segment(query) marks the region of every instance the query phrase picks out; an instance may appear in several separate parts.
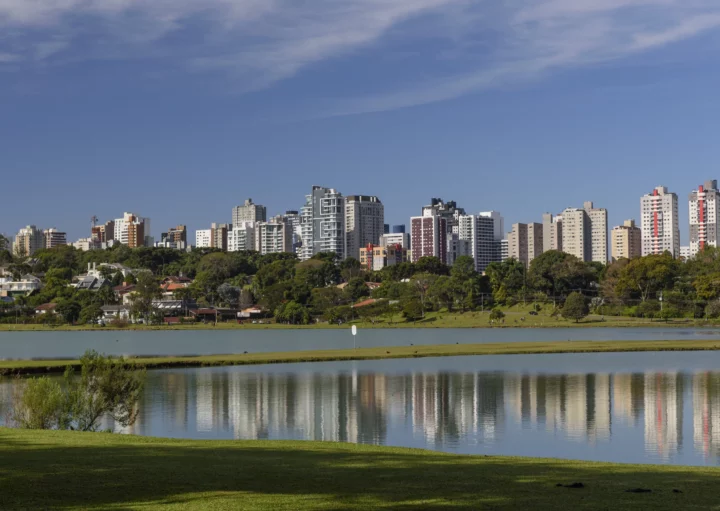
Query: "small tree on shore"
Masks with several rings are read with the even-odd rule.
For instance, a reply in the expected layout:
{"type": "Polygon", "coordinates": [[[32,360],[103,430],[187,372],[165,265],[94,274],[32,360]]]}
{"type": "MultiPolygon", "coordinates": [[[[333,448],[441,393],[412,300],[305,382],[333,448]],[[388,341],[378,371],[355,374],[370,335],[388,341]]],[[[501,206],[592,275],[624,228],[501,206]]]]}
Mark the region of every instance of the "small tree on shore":
{"type": "Polygon", "coordinates": [[[76,376],[72,368],[68,366],[64,376],[64,385],[46,376],[26,380],[17,388],[10,420],[19,427],[29,429],[57,429],[83,431],[97,431],[102,418],[108,416],[124,427],[134,424],[138,411],[136,406],[144,387],[145,372],[122,359],[101,355],[94,351],[88,351],[81,359],[81,368],[80,375],[76,376]]]}
{"type": "Polygon", "coordinates": [[[589,313],[589,310],[587,302],[584,296],[578,292],[573,292],[567,297],[562,310],[563,317],[567,319],[574,319],[577,323],[581,319],[585,318],[589,313]]]}
{"type": "Polygon", "coordinates": [[[489,318],[491,321],[495,321],[502,320],[505,316],[505,315],[500,309],[494,308],[490,313],[489,318]]]}

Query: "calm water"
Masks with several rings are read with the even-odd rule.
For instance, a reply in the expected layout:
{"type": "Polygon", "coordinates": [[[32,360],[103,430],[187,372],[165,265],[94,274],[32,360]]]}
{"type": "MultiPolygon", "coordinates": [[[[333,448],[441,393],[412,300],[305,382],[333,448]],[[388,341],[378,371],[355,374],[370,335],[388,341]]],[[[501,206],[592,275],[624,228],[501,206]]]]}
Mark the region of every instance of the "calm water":
{"type": "MultiPolygon", "coordinates": [[[[286,439],[331,440],[426,448],[459,453],[518,455],[626,462],[718,465],[720,455],[720,353],[676,353],[570,354],[447,358],[302,364],[150,371],[138,422],[125,432],[143,435],[209,439],[286,439]]],[[[10,400],[12,381],[0,381],[0,401],[10,400]]]]}
{"type": "MultiPolygon", "coordinates": [[[[352,348],[352,337],[348,330],[267,330],[150,331],[32,332],[0,332],[0,359],[63,358],[74,358],[91,348],[107,354],[122,355],[193,355],[304,350],[352,348]]],[[[720,330],[716,329],[659,328],[559,328],[519,329],[360,329],[357,339],[358,347],[397,346],[417,345],[580,340],[607,340],[720,339],[720,330]]]]}

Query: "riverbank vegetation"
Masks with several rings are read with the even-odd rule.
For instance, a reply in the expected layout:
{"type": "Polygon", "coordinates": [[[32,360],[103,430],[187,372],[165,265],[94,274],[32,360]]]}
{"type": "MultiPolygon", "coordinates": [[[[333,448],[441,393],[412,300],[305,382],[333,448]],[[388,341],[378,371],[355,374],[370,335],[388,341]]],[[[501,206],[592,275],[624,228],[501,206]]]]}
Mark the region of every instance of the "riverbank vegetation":
{"type": "MultiPolygon", "coordinates": [[[[720,350],[720,341],[714,340],[606,341],[576,341],[467,344],[363,348],[352,349],[352,340],[348,333],[346,341],[348,347],[344,349],[278,352],[268,352],[216,355],[164,357],[132,357],[125,360],[129,367],[156,369],[178,367],[201,367],[287,363],[413,358],[456,356],[580,353],[683,351],[711,351],[720,350]]],[[[79,368],[82,364],[76,360],[0,360],[0,375],[13,375],[51,373],[62,373],[68,366],[79,368]]],[[[362,343],[361,336],[357,342],[362,343]]]]}
{"type": "Polygon", "coordinates": [[[400,509],[593,509],[631,510],[640,509],[712,509],[716,504],[716,487],[720,472],[718,468],[616,464],[544,459],[455,455],[421,450],[324,442],[284,441],[198,441],[163,439],[123,435],[0,429],[0,509],[122,509],[205,510],[400,509]]]}
{"type": "Polygon", "coordinates": [[[125,303],[131,320],[107,320],[105,324],[121,329],[137,320],[147,324],[217,323],[231,317],[236,324],[236,311],[251,308],[258,324],[310,325],[342,325],[351,322],[387,325],[440,326],[440,318],[453,317],[458,326],[522,326],[553,321],[581,322],[589,313],[596,326],[602,319],[625,318],[629,321],[713,321],[720,318],[720,250],[710,247],[685,263],[666,254],[617,261],[608,265],[583,262],[568,254],[550,250],[533,260],[528,269],[516,260],[490,264],[483,276],[475,271],[472,258],[462,255],[450,268],[434,257],[389,266],[380,271],[367,271],[354,259],[339,260],[334,254],[322,253],[300,263],[294,254],[273,254],[262,256],[254,252],[225,253],[212,249],[177,250],[118,246],[111,249],[81,252],[69,246],[39,251],[31,258],[14,258],[7,253],[0,253],[1,270],[16,279],[32,273],[42,280],[42,288],[27,296],[15,296],[13,301],[0,301],[0,325],[38,324],[51,328],[64,325],[96,325],[109,315],[102,307],[125,303]],[[103,280],[95,290],[71,285],[89,264],[99,264],[103,280]],[[172,312],[156,302],[171,299],[183,304],[172,312]],[[516,318],[506,314],[521,305],[528,314],[516,318]],[[574,292],[573,307],[564,311],[566,300],[574,292]],[[124,272],[106,264],[123,265],[124,272]],[[493,316],[483,313],[497,309],[493,316]],[[182,284],[172,284],[182,277],[182,284]]]}

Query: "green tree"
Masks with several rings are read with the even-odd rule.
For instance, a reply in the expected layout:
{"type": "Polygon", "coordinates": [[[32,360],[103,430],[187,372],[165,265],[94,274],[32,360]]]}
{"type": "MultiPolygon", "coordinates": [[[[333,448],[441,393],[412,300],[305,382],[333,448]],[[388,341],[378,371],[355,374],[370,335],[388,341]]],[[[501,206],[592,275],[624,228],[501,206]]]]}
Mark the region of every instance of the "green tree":
{"type": "Polygon", "coordinates": [[[497,321],[502,320],[505,316],[505,315],[500,309],[496,308],[495,308],[490,312],[489,319],[492,321],[497,321]]]}
{"type": "Polygon", "coordinates": [[[344,288],[343,292],[346,298],[352,302],[355,302],[370,295],[370,292],[366,283],[364,279],[360,277],[357,277],[350,280],[344,288]]]}
{"type": "Polygon", "coordinates": [[[511,258],[501,262],[492,262],[486,269],[486,274],[489,278],[494,300],[499,303],[507,303],[510,298],[515,296],[523,290],[526,278],[524,265],[515,259],[511,258]]]}
{"type": "Polygon", "coordinates": [[[403,316],[408,322],[412,321],[413,322],[422,319],[424,316],[424,308],[421,302],[417,298],[413,298],[406,301],[405,302],[402,309],[403,316]]]}
{"type": "Polygon", "coordinates": [[[10,416],[12,424],[24,429],[64,429],[67,404],[66,396],[59,382],[45,376],[45,377],[22,380],[14,387],[12,410],[10,416]]]}
{"type": "Polygon", "coordinates": [[[291,324],[295,325],[300,324],[308,324],[310,321],[310,316],[308,310],[303,305],[293,301],[289,301],[280,305],[276,311],[275,316],[277,322],[291,324]]]}
{"type": "Polygon", "coordinates": [[[475,260],[470,256],[460,256],[455,261],[450,270],[450,276],[462,281],[471,279],[477,277],[477,272],[475,268],[475,260]]]}
{"type": "Polygon", "coordinates": [[[585,318],[589,313],[589,310],[586,298],[580,292],[574,292],[569,294],[565,301],[562,311],[563,317],[567,319],[574,319],[577,323],[581,319],[585,318]]]}
{"type": "Polygon", "coordinates": [[[328,310],[338,306],[347,301],[342,290],[341,290],[335,286],[330,287],[316,288],[312,290],[311,303],[315,314],[322,315],[328,310]]]}
{"type": "Polygon", "coordinates": [[[239,304],[241,292],[241,288],[224,283],[218,287],[217,294],[221,303],[229,307],[233,308],[237,308],[239,304]]]}
{"type": "Polygon", "coordinates": [[[713,319],[717,319],[720,315],[720,300],[713,300],[707,304],[706,309],[705,309],[707,317],[713,319]]]}
{"type": "Polygon", "coordinates": [[[79,321],[84,324],[93,324],[97,322],[99,318],[103,317],[103,312],[100,306],[95,303],[91,303],[83,308],[80,313],[79,317],[79,321]]]}
{"type": "Polygon", "coordinates": [[[425,256],[418,259],[418,260],[415,264],[415,271],[421,273],[427,273],[435,275],[442,275],[446,276],[450,274],[450,270],[448,266],[441,261],[438,257],[430,256],[425,256]]]}
{"type": "Polygon", "coordinates": [[[650,255],[633,259],[623,268],[616,286],[616,291],[621,294],[627,293],[636,295],[643,301],[655,296],[661,291],[672,289],[675,277],[679,275],[679,263],[668,252],[661,255],[650,255]]]}
{"type": "Polygon", "coordinates": [[[56,313],[60,315],[66,323],[73,324],[79,319],[82,307],[76,300],[68,299],[64,299],[57,302],[55,309],[56,313]]]}
{"type": "Polygon", "coordinates": [[[138,281],[134,290],[131,295],[132,304],[131,305],[131,313],[135,316],[142,317],[149,321],[152,317],[153,309],[152,302],[162,297],[160,285],[156,277],[152,274],[148,272],[141,272],[138,278],[138,281]]]}
{"type": "Polygon", "coordinates": [[[647,300],[637,305],[637,312],[643,316],[641,317],[647,318],[651,320],[659,315],[661,308],[660,302],[656,300],[647,300]]]}

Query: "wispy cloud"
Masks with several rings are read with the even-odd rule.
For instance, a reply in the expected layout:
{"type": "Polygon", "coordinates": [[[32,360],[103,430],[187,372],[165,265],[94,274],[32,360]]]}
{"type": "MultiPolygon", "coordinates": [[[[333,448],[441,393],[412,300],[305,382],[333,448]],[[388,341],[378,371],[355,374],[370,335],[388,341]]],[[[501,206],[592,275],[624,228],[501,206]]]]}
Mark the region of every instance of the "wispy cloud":
{"type": "Polygon", "coordinates": [[[150,57],[167,60],[167,65],[197,73],[224,73],[234,82],[234,90],[260,89],[312,69],[312,65],[365,51],[409,53],[414,66],[387,82],[381,72],[371,80],[375,94],[339,99],[324,115],[338,115],[394,109],[449,99],[501,85],[539,78],[554,70],[608,61],[666,46],[720,28],[720,3],[716,0],[317,0],[302,2],[291,0],[0,0],[0,69],[22,70],[28,67],[89,59],[150,57]],[[436,65],[451,55],[458,65],[436,65]]]}

